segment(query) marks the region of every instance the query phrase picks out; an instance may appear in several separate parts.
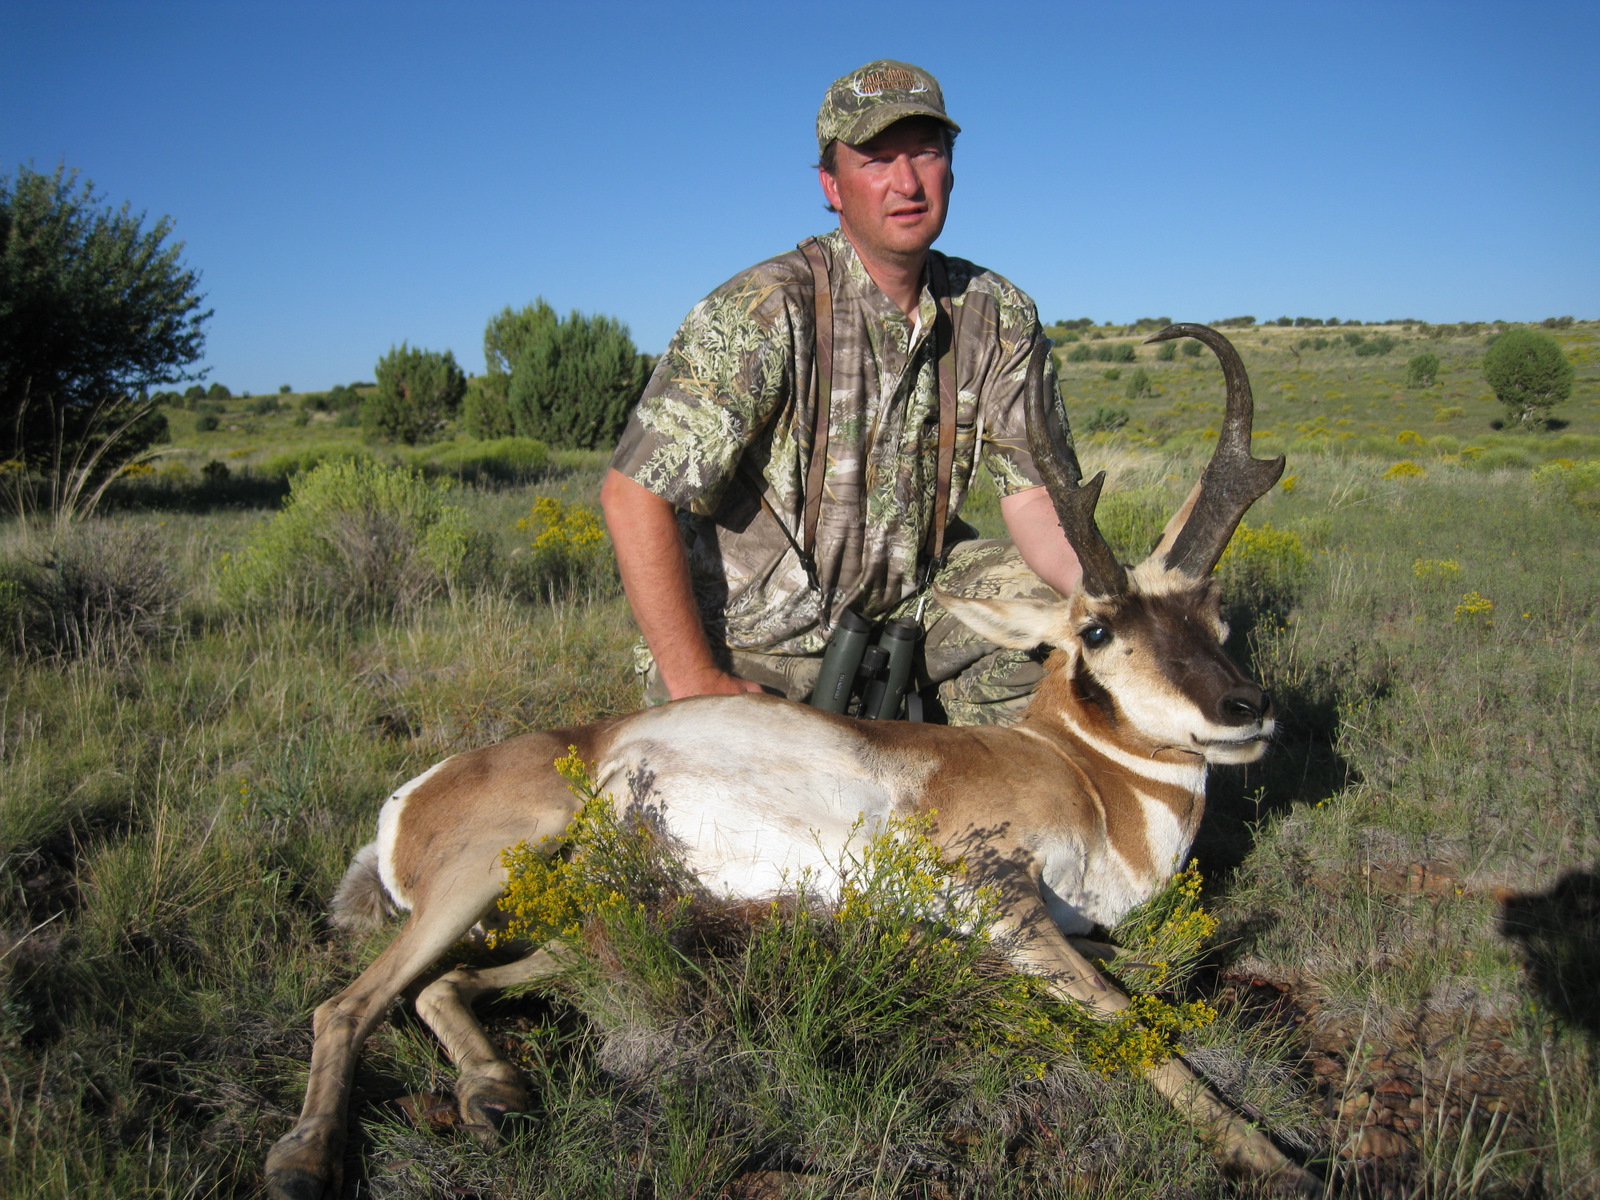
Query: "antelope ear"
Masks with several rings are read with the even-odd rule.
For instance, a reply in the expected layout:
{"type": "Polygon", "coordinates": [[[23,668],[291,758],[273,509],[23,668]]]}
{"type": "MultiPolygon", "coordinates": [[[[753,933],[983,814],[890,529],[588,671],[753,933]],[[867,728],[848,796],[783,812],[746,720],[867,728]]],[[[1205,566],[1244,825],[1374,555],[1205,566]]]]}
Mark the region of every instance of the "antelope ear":
{"type": "Polygon", "coordinates": [[[1054,645],[1064,640],[1071,629],[1066,618],[1071,601],[1018,598],[1004,599],[981,599],[957,596],[934,589],[933,597],[946,611],[988,640],[1010,649],[1028,650],[1045,643],[1054,645]]]}

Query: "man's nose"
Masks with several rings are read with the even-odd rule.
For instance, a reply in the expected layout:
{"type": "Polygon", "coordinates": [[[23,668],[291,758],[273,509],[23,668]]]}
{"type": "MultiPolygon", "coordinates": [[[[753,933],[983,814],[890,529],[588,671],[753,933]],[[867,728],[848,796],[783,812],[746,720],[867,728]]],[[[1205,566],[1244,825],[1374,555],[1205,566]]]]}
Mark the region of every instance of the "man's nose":
{"type": "Polygon", "coordinates": [[[921,191],[921,183],[908,155],[900,155],[893,160],[891,178],[893,188],[899,195],[915,198],[921,191]]]}

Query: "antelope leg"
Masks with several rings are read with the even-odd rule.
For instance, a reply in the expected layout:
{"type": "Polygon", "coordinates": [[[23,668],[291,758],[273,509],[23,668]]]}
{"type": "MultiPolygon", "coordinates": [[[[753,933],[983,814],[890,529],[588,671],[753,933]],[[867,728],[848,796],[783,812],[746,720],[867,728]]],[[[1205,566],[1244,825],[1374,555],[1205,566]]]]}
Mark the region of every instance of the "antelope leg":
{"type": "Polygon", "coordinates": [[[488,969],[455,969],[428,984],[416,998],[416,1012],[435,1033],[460,1073],[456,1090],[463,1123],[481,1142],[494,1143],[505,1114],[527,1110],[530,1100],[519,1071],[499,1055],[469,1007],[480,995],[549,976],[560,968],[548,949],[541,948],[521,960],[488,969]]]}
{"type": "Polygon", "coordinates": [[[318,1007],[313,1018],[314,1042],[306,1095],[300,1118],[294,1128],[274,1145],[266,1161],[267,1194],[274,1200],[317,1200],[339,1194],[347,1107],[360,1046],[382,1020],[394,999],[470,929],[503,889],[503,875],[488,871],[475,889],[458,878],[459,886],[439,890],[436,904],[419,903],[394,940],[350,986],[318,1007]]]}
{"type": "MultiPolygon", "coordinates": [[[[1230,1107],[1180,1058],[1175,1057],[1144,1072],[1156,1090],[1199,1127],[1226,1169],[1261,1180],[1276,1194],[1324,1195],[1323,1182],[1288,1159],[1268,1137],[1230,1107]]],[[[1023,935],[1010,955],[1014,966],[1045,976],[1053,992],[1081,1002],[1107,1018],[1128,1007],[1130,1000],[1101,973],[1096,964],[1078,950],[1060,933],[1041,901],[1017,899],[1006,925],[1023,935]]]]}

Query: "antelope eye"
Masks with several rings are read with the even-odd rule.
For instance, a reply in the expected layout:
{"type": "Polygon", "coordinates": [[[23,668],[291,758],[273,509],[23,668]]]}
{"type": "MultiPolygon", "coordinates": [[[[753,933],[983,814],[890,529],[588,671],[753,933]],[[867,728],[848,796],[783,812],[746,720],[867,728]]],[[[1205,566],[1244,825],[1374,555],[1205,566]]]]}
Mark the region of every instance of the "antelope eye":
{"type": "Polygon", "coordinates": [[[1110,641],[1112,636],[1111,630],[1103,624],[1094,624],[1081,631],[1080,638],[1088,648],[1097,648],[1101,647],[1110,641]]]}

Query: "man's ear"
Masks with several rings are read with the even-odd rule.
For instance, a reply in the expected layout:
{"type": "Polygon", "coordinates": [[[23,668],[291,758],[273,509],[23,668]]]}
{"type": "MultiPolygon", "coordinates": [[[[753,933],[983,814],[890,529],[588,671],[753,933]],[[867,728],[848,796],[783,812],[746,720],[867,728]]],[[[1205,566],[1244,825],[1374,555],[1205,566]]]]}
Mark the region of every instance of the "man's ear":
{"type": "Polygon", "coordinates": [[[840,210],[840,198],[837,181],[825,168],[818,167],[818,174],[819,182],[830,207],[835,210],[840,210]]]}

